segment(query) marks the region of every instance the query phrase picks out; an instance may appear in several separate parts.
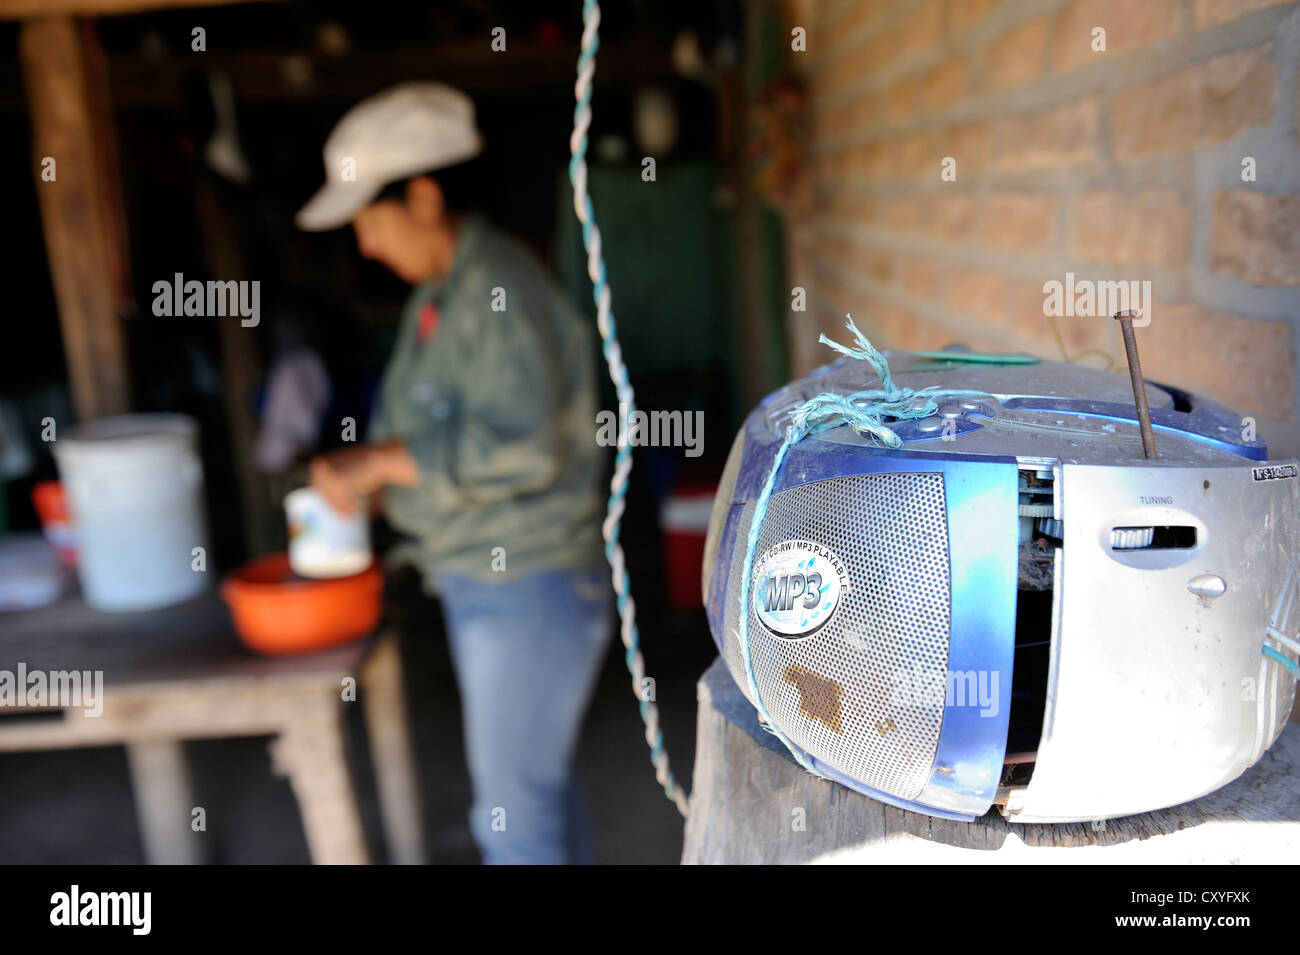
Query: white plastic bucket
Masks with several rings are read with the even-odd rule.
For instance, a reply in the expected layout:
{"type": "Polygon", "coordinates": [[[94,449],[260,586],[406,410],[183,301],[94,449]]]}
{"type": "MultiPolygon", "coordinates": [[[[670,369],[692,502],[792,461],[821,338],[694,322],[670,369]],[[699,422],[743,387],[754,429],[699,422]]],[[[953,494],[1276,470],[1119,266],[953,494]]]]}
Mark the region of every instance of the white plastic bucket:
{"type": "Polygon", "coordinates": [[[197,448],[197,424],[185,415],[143,414],[108,417],[78,427],[55,443],[54,453],[80,543],[79,570],[83,594],[88,606],[105,611],[146,610],[184,601],[207,587],[207,528],[204,516],[202,470],[197,448]],[[203,562],[196,562],[195,548],[203,548],[203,562]]]}
{"type": "Polygon", "coordinates": [[[287,494],[284,502],[289,526],[289,559],[292,571],[300,576],[318,578],[332,578],[360,573],[369,567],[372,561],[369,536],[369,523],[365,512],[359,508],[351,514],[342,514],[334,510],[315,488],[301,488],[287,494]]]}

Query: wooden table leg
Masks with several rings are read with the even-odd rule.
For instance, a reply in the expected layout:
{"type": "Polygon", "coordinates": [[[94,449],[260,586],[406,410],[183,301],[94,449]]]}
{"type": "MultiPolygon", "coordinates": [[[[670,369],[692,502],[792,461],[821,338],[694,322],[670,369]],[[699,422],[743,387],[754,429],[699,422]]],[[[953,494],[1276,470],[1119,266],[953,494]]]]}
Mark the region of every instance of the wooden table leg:
{"type": "Polygon", "coordinates": [[[193,794],[182,742],[177,740],[128,741],[126,748],[146,860],[151,864],[199,864],[202,860],[201,834],[191,830],[192,811],[194,807],[193,794]]]}
{"type": "Polygon", "coordinates": [[[347,762],[340,697],[333,692],[304,702],[295,711],[294,719],[271,744],[272,763],[276,772],[287,776],[299,805],[312,862],[316,864],[366,864],[370,861],[357,801],[347,762]]]}
{"type": "Polygon", "coordinates": [[[363,666],[361,677],[361,697],[375,771],[383,825],[390,861],[395,864],[422,864],[426,862],[416,765],[408,724],[400,648],[396,630],[390,629],[382,634],[363,666]]]}

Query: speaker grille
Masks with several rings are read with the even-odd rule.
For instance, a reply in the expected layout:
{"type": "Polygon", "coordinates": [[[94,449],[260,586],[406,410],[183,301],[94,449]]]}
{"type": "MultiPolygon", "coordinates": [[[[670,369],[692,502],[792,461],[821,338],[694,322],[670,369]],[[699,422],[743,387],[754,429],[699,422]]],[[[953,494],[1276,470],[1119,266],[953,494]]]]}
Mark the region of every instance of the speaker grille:
{"type": "MultiPolygon", "coordinates": [[[[943,718],[949,653],[950,609],[949,553],[943,475],[928,472],[860,475],[802,485],[772,496],[755,551],[754,565],[769,547],[789,539],[808,539],[824,545],[846,564],[849,588],[831,620],[808,638],[777,637],[760,622],[750,602],[748,629],[757,685],[769,712],[792,741],[811,754],[866,785],[907,800],[916,798],[929,780],[943,718]]],[[[743,551],[734,557],[727,592],[725,658],[739,685],[748,694],[736,633],[743,551]]],[[[737,547],[743,547],[754,511],[750,502],[738,527],[737,547]]]]}

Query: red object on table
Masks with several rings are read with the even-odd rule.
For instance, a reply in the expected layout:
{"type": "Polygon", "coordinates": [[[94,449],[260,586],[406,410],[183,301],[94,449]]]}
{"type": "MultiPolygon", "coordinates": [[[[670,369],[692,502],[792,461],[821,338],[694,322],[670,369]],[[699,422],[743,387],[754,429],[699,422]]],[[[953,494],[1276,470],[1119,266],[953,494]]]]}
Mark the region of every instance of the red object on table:
{"type": "Polygon", "coordinates": [[[378,561],[359,574],[329,579],[305,579],[292,574],[287,553],[281,552],[249,562],[232,573],[222,585],[221,595],[228,605],[241,642],[253,650],[270,656],[313,652],[367,637],[378,626],[382,613],[383,574],[378,561]]]}
{"type": "Polygon", "coordinates": [[[32,486],[31,495],[34,507],[46,538],[57,551],[64,565],[74,569],[77,562],[77,542],[75,526],[70,515],[63,486],[60,481],[41,481],[32,486]]]}
{"type": "Polygon", "coordinates": [[[664,556],[668,605],[672,611],[687,612],[702,608],[701,578],[707,529],[716,487],[710,484],[684,484],[673,489],[665,500],[660,513],[660,524],[664,556]]]}

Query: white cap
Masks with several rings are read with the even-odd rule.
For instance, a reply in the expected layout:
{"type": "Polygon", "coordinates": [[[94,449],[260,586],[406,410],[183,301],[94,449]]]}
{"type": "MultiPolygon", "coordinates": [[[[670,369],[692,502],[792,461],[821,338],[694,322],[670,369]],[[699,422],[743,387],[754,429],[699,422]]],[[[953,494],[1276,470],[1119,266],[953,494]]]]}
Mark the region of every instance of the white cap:
{"type": "Polygon", "coordinates": [[[346,224],[388,184],[422,172],[450,166],[477,156],[482,150],[482,140],[476,128],[474,106],[468,96],[444,84],[428,82],[404,83],[368,98],[350,109],[337,124],[323,147],[326,183],[299,211],[295,220],[299,228],[316,232],[340,227],[346,224]]]}

